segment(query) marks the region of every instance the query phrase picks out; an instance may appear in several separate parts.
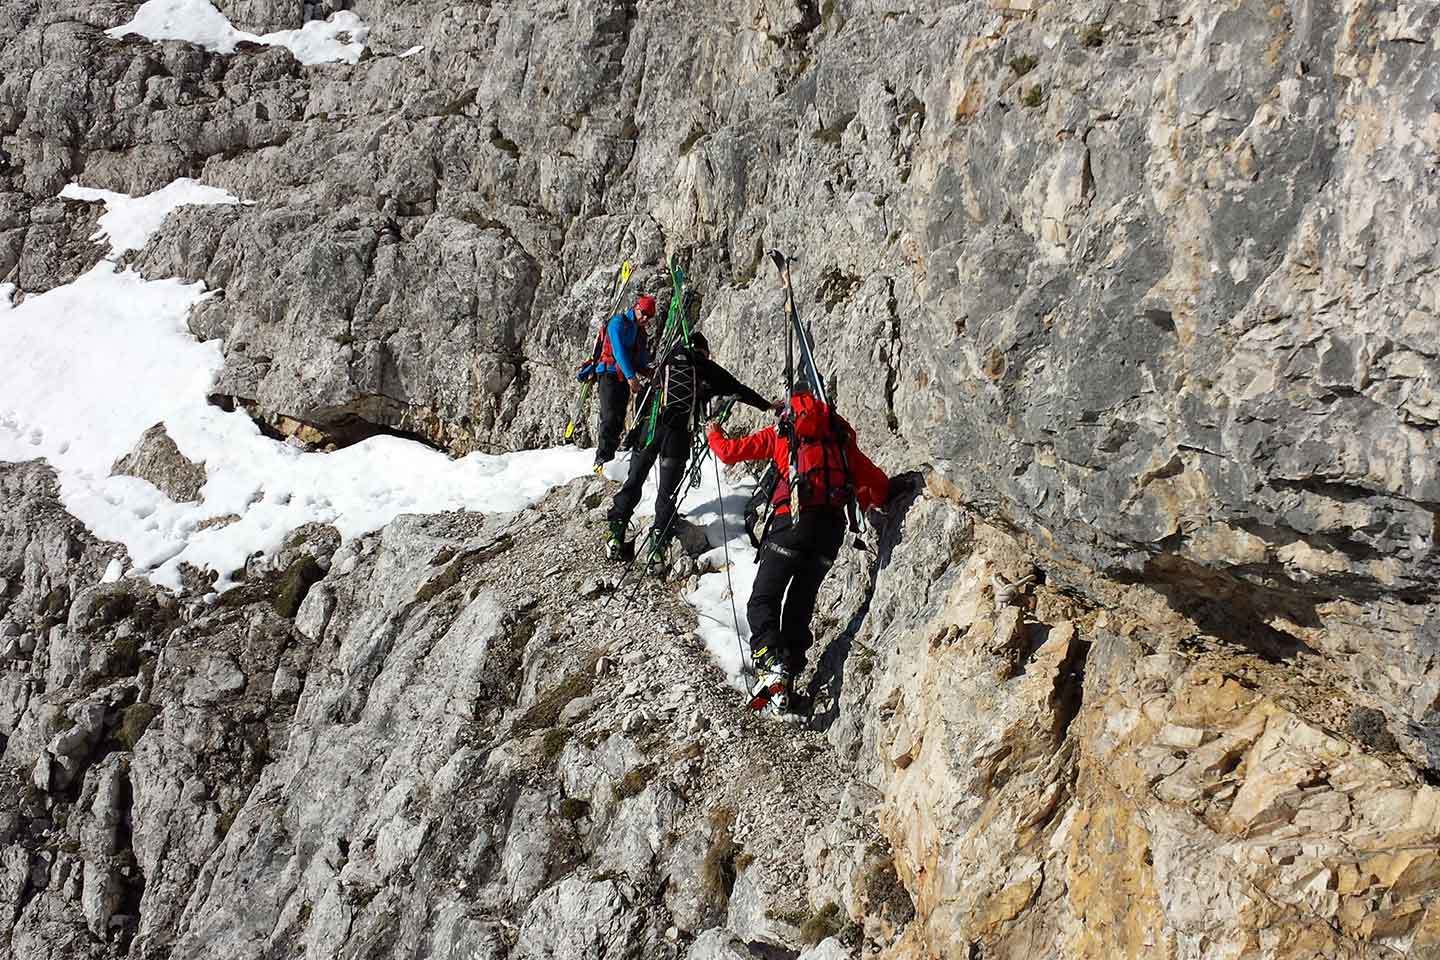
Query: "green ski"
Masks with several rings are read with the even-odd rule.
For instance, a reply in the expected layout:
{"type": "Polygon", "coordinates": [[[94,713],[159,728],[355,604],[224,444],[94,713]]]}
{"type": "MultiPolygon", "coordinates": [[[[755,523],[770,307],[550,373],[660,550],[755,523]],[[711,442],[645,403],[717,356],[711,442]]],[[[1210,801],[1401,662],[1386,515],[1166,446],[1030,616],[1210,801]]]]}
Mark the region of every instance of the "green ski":
{"type": "Polygon", "coordinates": [[[673,254],[668,263],[672,286],[672,297],[667,313],[667,318],[660,342],[660,350],[654,355],[660,359],[656,367],[656,378],[650,385],[642,401],[636,406],[637,413],[646,417],[645,431],[642,444],[647,445],[653,441],[658,421],[659,410],[663,404],[663,387],[659,387],[661,372],[677,344],[690,345],[690,320],[686,306],[686,274],[673,254]]]}

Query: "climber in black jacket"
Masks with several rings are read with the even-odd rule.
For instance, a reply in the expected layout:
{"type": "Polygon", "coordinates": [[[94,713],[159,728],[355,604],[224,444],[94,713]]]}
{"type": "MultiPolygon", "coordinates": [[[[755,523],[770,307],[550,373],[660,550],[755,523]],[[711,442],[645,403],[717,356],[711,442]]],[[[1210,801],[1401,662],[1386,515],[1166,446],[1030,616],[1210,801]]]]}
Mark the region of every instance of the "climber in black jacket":
{"type": "MultiPolygon", "coordinates": [[[[629,521],[640,499],[644,483],[658,458],[659,470],[655,522],[656,533],[645,561],[653,569],[663,564],[673,526],[676,501],[697,426],[712,398],[731,396],[759,410],[771,410],[775,406],[709,358],[708,340],[701,333],[692,334],[689,347],[679,343],[658,369],[662,401],[652,442],[633,454],[627,479],[614,499],[608,514],[607,557],[626,560],[633,556],[634,545],[625,539],[629,521]]],[[[645,430],[643,421],[636,431],[645,430]]]]}

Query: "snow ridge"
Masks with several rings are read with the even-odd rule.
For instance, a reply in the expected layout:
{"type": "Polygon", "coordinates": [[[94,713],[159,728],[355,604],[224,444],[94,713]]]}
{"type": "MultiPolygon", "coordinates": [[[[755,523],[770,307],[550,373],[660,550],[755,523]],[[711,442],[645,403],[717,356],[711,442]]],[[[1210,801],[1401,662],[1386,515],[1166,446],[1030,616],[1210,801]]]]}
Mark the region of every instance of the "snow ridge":
{"type": "Polygon", "coordinates": [[[130,22],[106,31],[108,35],[117,39],[136,35],[152,40],[178,40],[193,43],[213,52],[231,55],[241,41],[288,48],[299,62],[307,66],[330,62],[357,63],[364,51],[369,29],[363,20],[351,11],[338,11],[324,21],[309,21],[300,28],[257,35],[237,30],[223,13],[206,0],[148,0],[138,8],[130,22]]]}

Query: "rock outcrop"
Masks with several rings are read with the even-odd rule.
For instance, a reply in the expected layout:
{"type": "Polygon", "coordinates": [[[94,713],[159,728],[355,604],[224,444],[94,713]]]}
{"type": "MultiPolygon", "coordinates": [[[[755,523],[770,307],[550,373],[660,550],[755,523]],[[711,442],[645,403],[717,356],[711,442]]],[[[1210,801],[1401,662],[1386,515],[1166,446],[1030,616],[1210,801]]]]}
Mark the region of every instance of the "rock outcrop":
{"type": "Polygon", "coordinates": [[[876,554],[849,554],[825,592],[827,645],[808,679],[814,712],[804,727],[750,719],[696,637],[694,613],[666,589],[614,593],[615,571],[589,591],[604,482],[584,479],[522,514],[410,516],[343,546],[328,527],[310,526],[218,600],[201,577],[177,598],[133,578],[92,585],[114,552],[66,520],[42,466],[0,468],[23,562],[7,565],[6,633],[24,635],[7,660],[4,766],[13,782],[3,817],[11,957],[392,956],[422,949],[437,957],[786,957],[1147,956],[1361,956],[1378,946],[1421,957],[1433,948],[1440,795],[1386,732],[1382,712],[1353,702],[1343,672],[1316,656],[1269,663],[1224,637],[1195,633],[1147,586],[1104,607],[1036,578],[1023,542],[931,493],[904,496],[874,533],[876,554]]]}
{"type": "Polygon", "coordinates": [[[114,464],[111,474],[133,476],[149,481],[170,499],[176,502],[197,501],[207,480],[204,465],[195,463],[185,458],[162,424],[156,424],[143,434],[133,450],[114,464]]]}
{"type": "MultiPolygon", "coordinates": [[[[593,572],[583,486],[521,515],[409,517],[354,542],[308,527],[217,599],[198,570],[177,597],[123,577],[123,554],[66,516],[43,465],[0,466],[0,835],[1,951],[16,957],[825,957],[1297,957],[1440,955],[1434,778],[1440,747],[1436,259],[1440,11],[1427,4],[1363,0],[835,2],[520,4],[226,2],[217,5],[243,30],[279,30],[350,8],[372,27],[361,62],[303,68],[286,49],[245,45],[223,56],[183,42],[107,37],[139,4],[0,0],[0,279],[21,297],[68,282],[95,263],[95,206],[56,198],[67,181],[139,194],[192,175],[252,203],[179,210],[125,265],[210,286],[190,329],[225,346],[214,398],[315,446],[397,432],[456,453],[554,443],[614,264],[629,256],[663,300],[662,259],[679,253],[704,297],[703,326],[720,359],[758,387],[774,387],[784,335],[766,248],[799,252],[798,292],[845,411],[884,467],[923,472],[926,489],[893,505],[867,556],[848,555],[825,587],[812,730],[774,730],[744,722],[692,634],[690,608],[657,590],[618,620],[593,572]]],[[[205,480],[157,435],[122,466],[181,499],[205,480]]]]}

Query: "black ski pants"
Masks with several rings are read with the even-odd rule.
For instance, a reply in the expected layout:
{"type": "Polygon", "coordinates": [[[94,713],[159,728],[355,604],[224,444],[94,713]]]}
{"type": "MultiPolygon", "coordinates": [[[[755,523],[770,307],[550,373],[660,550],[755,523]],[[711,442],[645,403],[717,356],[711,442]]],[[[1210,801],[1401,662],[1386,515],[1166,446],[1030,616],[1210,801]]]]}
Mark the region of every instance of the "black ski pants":
{"type": "Polygon", "coordinates": [[[607,373],[599,375],[596,385],[599,401],[599,422],[596,457],[596,464],[604,464],[613,459],[620,442],[631,391],[627,382],[619,373],[607,373]]]}
{"type": "Polygon", "coordinates": [[[747,615],[751,629],[751,648],[757,658],[779,663],[796,676],[804,669],[807,652],[813,641],[810,625],[815,609],[819,589],[845,540],[846,522],[842,511],[825,508],[801,510],[798,521],[792,522],[788,514],[775,517],[769,532],[761,544],[759,568],[747,607],[747,615]]]}
{"type": "MultiPolygon", "coordinates": [[[[658,459],[659,469],[655,522],[657,537],[663,533],[666,541],[674,532],[672,523],[677,507],[677,495],[683,479],[692,440],[690,432],[682,426],[668,426],[663,423],[657,426],[657,432],[650,445],[633,451],[627,480],[615,497],[607,519],[628,523],[641,498],[644,482],[658,459]]],[[[657,546],[663,548],[666,543],[657,541],[657,546]]]]}

